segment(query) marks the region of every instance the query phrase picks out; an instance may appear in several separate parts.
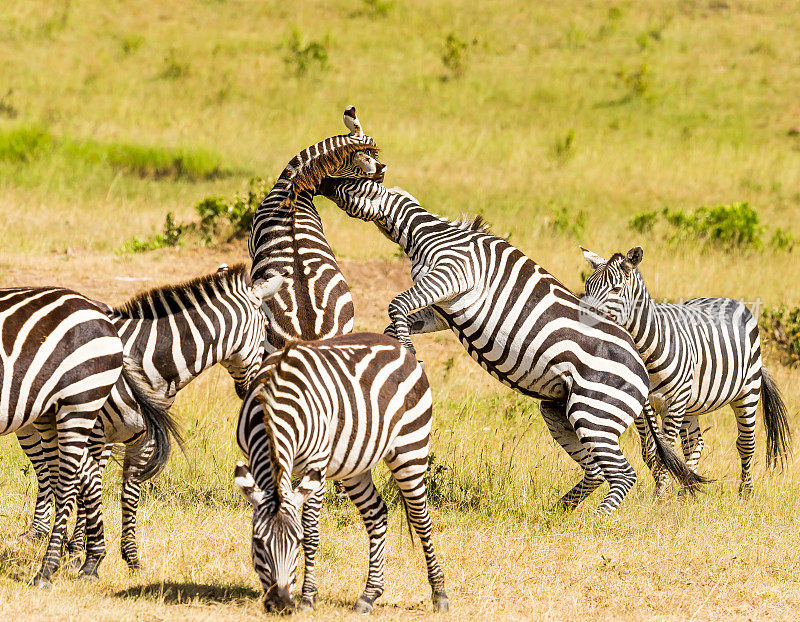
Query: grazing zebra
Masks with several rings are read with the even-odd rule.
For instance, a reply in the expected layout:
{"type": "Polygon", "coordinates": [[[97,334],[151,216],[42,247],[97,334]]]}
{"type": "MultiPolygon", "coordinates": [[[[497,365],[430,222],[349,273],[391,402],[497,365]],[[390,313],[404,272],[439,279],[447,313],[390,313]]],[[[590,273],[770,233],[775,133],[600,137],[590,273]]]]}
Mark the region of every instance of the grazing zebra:
{"type": "MultiPolygon", "coordinates": [[[[236,393],[242,397],[259,368],[264,355],[265,320],[261,305],[284,285],[284,277],[274,275],[253,285],[245,264],[230,268],[226,266],[214,273],[184,283],[148,290],[116,308],[108,308],[108,315],[122,342],[126,355],[136,362],[155,394],[167,405],[171,405],[178,391],[206,369],[219,361],[233,377],[236,393]]],[[[142,413],[124,378],[116,383],[89,440],[92,451],[102,470],[108,458],[110,447],[107,443],[120,442],[128,444],[124,462],[124,478],[121,498],[122,512],[121,553],[128,565],[136,569],[139,565],[135,534],[137,509],[142,481],[148,476],[138,464],[134,450],[142,429],[142,413]]],[[[35,517],[30,532],[34,534],[49,526],[51,501],[47,464],[53,457],[34,430],[29,429],[18,433],[21,445],[33,464],[39,483],[35,517]]],[[[85,515],[80,511],[69,553],[77,559],[83,549],[85,515]]],[[[144,450],[152,449],[152,443],[147,443],[144,450]]]]}
{"type": "Polygon", "coordinates": [[[155,448],[140,464],[148,472],[159,469],[168,455],[171,420],[159,404],[149,400],[150,394],[136,365],[123,354],[122,341],[107,316],[95,303],[73,291],[54,287],[0,289],[0,333],[3,342],[0,357],[0,435],[33,425],[53,447],[53,463],[50,473],[55,494],[55,521],[41,567],[33,581],[37,587],[50,588],[52,576],[59,567],[62,544],[66,536],[67,520],[79,494],[86,506],[91,529],[87,559],[80,571],[86,576],[96,576],[96,569],[104,553],[101,508],[100,472],[88,449],[89,436],[114,385],[122,378],[130,384],[133,397],[140,401],[144,419],[142,440],[155,448]]]}
{"type": "MultiPolygon", "coordinates": [[[[587,278],[584,302],[627,330],[631,335],[643,359],[649,375],[651,392],[666,404],[663,419],[663,431],[666,442],[673,444],[680,429],[682,437],[684,455],[692,468],[700,458],[703,442],[697,417],[728,404],[733,408],[738,430],[737,447],[741,461],[740,495],[746,496],[752,491],[752,465],[755,446],[755,423],[759,396],[763,396],[763,412],[766,435],[768,465],[783,460],[789,449],[790,435],[785,406],[775,384],[762,362],[758,322],[742,302],[726,298],[695,298],[682,304],[656,303],[650,296],[638,266],[643,256],[642,247],[635,247],[626,254],[616,253],[608,260],[582,248],[585,258],[595,271],[587,278]]],[[[665,491],[666,479],[660,468],[656,474],[659,492],[665,491]]],[[[643,437],[643,452],[647,460],[650,445],[643,437]]],[[[646,430],[640,423],[640,434],[646,430]]]]}
{"type": "Polygon", "coordinates": [[[424,477],[428,462],[432,401],[427,376],[412,354],[385,335],[362,333],[309,342],[294,343],[267,358],[242,407],[239,444],[250,461],[253,475],[243,463],[236,466],[235,481],[254,508],[252,546],[253,564],[264,588],[266,609],[289,609],[301,540],[305,555],[305,572],[300,607],[313,607],[317,594],[315,559],[319,538],[318,521],[325,479],[339,480],[361,514],[370,538],[369,570],[366,588],[354,606],[357,612],[368,613],[383,592],[387,509],[372,480],[371,469],[383,459],[399,487],[409,520],[422,543],[434,605],[438,611],[448,611],[443,574],[434,554],[424,477]],[[298,488],[292,488],[292,475],[300,477],[298,488]],[[262,408],[248,407],[259,400],[262,408]],[[302,506],[302,523],[297,514],[302,506]]]}
{"type": "Polygon", "coordinates": [[[376,161],[377,149],[372,138],[364,135],[354,107],[350,106],[344,112],[344,121],[351,134],[331,137],[303,150],[290,161],[265,199],[255,213],[248,244],[253,264],[251,274],[255,280],[269,271],[289,274],[290,285],[266,305],[267,320],[267,353],[281,349],[288,341],[299,338],[309,340],[352,332],[354,311],[351,293],[324,235],[322,223],[312,201],[317,187],[325,176],[382,178],[385,166],[376,161]]]}
{"type": "MultiPolygon", "coordinates": [[[[541,411],[552,436],[584,470],[584,478],[559,502],[568,509],[576,506],[606,479],[611,487],[597,511],[612,512],[634,484],[636,475],[619,448],[619,437],[645,408],[651,425],[654,418],[647,399],[647,374],[630,335],[614,323],[599,317],[592,324],[583,321],[578,299],[557,280],[505,240],[489,233],[480,218],[453,222],[428,213],[407,191],[386,188],[369,180],[326,180],[319,189],[350,216],[376,223],[379,229],[402,247],[411,260],[413,286],[393,299],[388,307],[391,324],[386,331],[414,353],[410,334],[451,328],[471,356],[495,378],[522,393],[542,400],[541,411]]],[[[659,455],[674,475],[687,484],[701,482],[668,447],[657,444],[659,455]]]]}

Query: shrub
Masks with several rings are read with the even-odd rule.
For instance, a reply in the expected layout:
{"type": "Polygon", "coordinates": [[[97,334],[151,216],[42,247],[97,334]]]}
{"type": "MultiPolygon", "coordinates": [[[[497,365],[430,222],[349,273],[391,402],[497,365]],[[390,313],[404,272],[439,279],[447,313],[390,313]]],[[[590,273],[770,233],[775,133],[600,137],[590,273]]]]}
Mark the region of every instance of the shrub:
{"type": "MultiPolygon", "coordinates": [[[[672,242],[684,240],[695,240],[727,250],[752,250],[761,248],[764,227],[760,225],[759,213],[746,202],[741,202],[728,205],[720,205],[713,207],[701,207],[692,212],[668,208],[658,211],[647,211],[634,215],[628,223],[629,228],[640,233],[652,233],[660,221],[668,228],[665,233],[667,239],[672,242]]],[[[794,244],[794,238],[790,232],[780,228],[775,230],[769,244],[777,250],[791,251],[794,244]]]]}
{"type": "Polygon", "coordinates": [[[162,248],[179,246],[183,237],[185,226],[177,223],[172,212],[168,212],[166,216],[161,234],[156,234],[143,239],[136,236],[125,242],[118,252],[123,253],[136,253],[145,252],[162,248]]]}
{"type": "Polygon", "coordinates": [[[778,351],[782,357],[784,364],[796,366],[800,363],[800,307],[789,308],[784,305],[774,308],[763,309],[760,319],[760,325],[762,337],[765,343],[778,351]]]}
{"type": "Polygon", "coordinates": [[[325,42],[314,41],[304,44],[301,34],[298,29],[292,29],[290,36],[284,45],[287,51],[284,57],[284,62],[289,70],[299,77],[314,69],[321,71],[328,69],[328,54],[325,42]]]}
{"type": "Polygon", "coordinates": [[[586,213],[578,210],[577,214],[572,214],[568,212],[567,208],[564,207],[551,210],[551,215],[549,221],[549,226],[556,234],[567,235],[573,237],[579,237],[583,234],[585,227],[586,213]]]}
{"type": "Polygon", "coordinates": [[[17,162],[29,162],[47,151],[53,145],[53,137],[43,128],[22,126],[12,129],[7,132],[0,132],[0,161],[17,162]]]}
{"type": "Polygon", "coordinates": [[[466,55],[467,43],[457,36],[455,33],[451,32],[447,36],[444,43],[444,50],[441,59],[445,67],[449,72],[451,77],[457,78],[463,74],[466,67],[466,55]]]}

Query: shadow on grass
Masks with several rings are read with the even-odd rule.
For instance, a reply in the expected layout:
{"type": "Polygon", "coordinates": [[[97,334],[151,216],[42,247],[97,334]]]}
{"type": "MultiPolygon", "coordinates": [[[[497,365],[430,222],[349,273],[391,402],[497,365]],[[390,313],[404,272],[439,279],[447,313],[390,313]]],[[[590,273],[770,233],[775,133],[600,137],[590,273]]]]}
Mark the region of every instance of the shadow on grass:
{"type": "Polygon", "coordinates": [[[234,585],[207,585],[191,583],[159,582],[133,587],[114,593],[113,596],[119,598],[139,598],[173,604],[185,604],[196,601],[207,603],[223,603],[232,601],[252,599],[261,599],[261,591],[246,586],[234,585]]]}

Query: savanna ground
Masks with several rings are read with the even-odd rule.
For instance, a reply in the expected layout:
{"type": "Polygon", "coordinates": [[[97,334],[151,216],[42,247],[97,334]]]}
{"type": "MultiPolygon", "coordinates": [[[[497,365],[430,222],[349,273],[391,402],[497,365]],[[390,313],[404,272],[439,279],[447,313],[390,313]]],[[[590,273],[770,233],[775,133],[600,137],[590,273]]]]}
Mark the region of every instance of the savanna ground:
{"type": "MultiPolygon", "coordinates": [[[[482,213],[495,227],[576,291],[581,291],[580,243],[604,255],[640,244],[646,249],[642,270],[656,297],[724,295],[768,305],[798,304],[797,250],[769,242],[776,228],[800,236],[800,16],[793,2],[692,1],[451,3],[374,0],[359,2],[36,2],[5,0],[0,18],[0,286],[58,283],[112,303],[124,300],[143,288],[196,276],[248,257],[243,241],[205,247],[192,243],[138,254],[118,252],[130,238],[158,232],[169,210],[182,222],[197,219],[192,208],[202,197],[242,192],[251,176],[274,177],[297,150],[341,130],[340,111],[352,102],[390,167],[386,183],[411,190],[430,210],[443,214],[482,213]],[[681,210],[747,201],[760,215],[763,244],[733,248],[673,237],[659,227],[642,234],[628,225],[635,214],[665,207],[681,210]]],[[[452,618],[617,619],[794,619],[800,603],[800,451],[777,473],[765,472],[760,424],[755,494],[746,503],[739,500],[734,418],[728,408],[703,420],[707,445],[700,471],[716,479],[695,500],[679,497],[657,504],[633,434],[626,434],[622,445],[641,478],[615,516],[594,517],[599,492],[571,516],[550,511],[555,500],[578,478],[578,470],[544,430],[536,405],[491,381],[448,334],[417,338],[435,395],[434,465],[430,476],[436,548],[446,573],[452,618]]],[[[184,426],[188,455],[175,455],[165,473],[148,485],[139,515],[143,571],[129,574],[119,556],[118,467],[109,467],[104,508],[109,552],[98,584],[86,585],[62,571],[51,594],[29,588],[43,548],[17,541],[33,511],[34,478],[13,437],[0,438],[0,616],[4,619],[260,619],[260,589],[249,559],[249,508],[232,487],[232,467],[240,457],[233,436],[238,404],[225,373],[215,368],[181,393],[174,412],[184,426]]],[[[326,231],[355,295],[358,330],[383,330],[387,301],[408,283],[407,264],[371,226],[349,220],[322,198],[318,201],[326,231]]],[[[321,593],[316,618],[344,617],[366,581],[367,540],[354,508],[331,499],[324,512],[319,571],[321,593]]],[[[395,500],[390,520],[386,588],[374,617],[425,617],[430,603],[421,550],[410,544],[395,500]]],[[[796,436],[800,403],[800,372],[767,359],[786,399],[796,436]]],[[[394,499],[384,471],[379,477],[390,501],[394,499]]]]}

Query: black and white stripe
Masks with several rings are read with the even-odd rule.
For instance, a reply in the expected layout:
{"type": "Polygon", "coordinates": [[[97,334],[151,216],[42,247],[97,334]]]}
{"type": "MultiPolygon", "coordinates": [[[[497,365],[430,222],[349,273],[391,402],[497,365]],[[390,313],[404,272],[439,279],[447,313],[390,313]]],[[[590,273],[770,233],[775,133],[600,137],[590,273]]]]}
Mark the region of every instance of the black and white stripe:
{"type": "Polygon", "coordinates": [[[374,141],[363,134],[354,109],[351,105],[345,112],[344,120],[351,133],[328,138],[303,150],[290,161],[255,214],[248,243],[252,262],[252,277],[257,279],[268,272],[288,274],[289,286],[265,306],[267,321],[267,353],[280,349],[291,339],[316,339],[352,332],[354,317],[352,296],[324,234],[322,224],[313,202],[316,187],[324,176],[381,178],[385,166],[376,161],[377,151],[374,141]]]}
{"type": "MultiPolygon", "coordinates": [[[[451,222],[426,212],[411,195],[400,189],[388,189],[369,180],[346,181],[326,180],[320,190],[351,216],[376,223],[380,230],[402,247],[411,260],[413,287],[393,298],[389,306],[390,325],[386,330],[414,353],[410,334],[451,328],[471,356],[496,379],[525,394],[542,399],[541,411],[552,435],[584,470],[584,478],[560,500],[565,507],[575,507],[606,479],[611,486],[598,511],[614,510],[635,482],[636,475],[619,448],[618,439],[645,407],[653,420],[647,399],[647,373],[629,334],[614,323],[595,315],[587,322],[577,298],[546,271],[506,241],[489,233],[479,220],[451,222]]],[[[673,453],[661,447],[671,472],[687,483],[698,480],[673,453]]]]}
{"type": "MultiPolygon", "coordinates": [[[[653,300],[637,267],[644,256],[641,247],[635,247],[625,255],[616,252],[608,261],[584,248],[583,255],[595,271],[587,278],[584,302],[627,330],[632,336],[649,374],[650,390],[662,405],[663,431],[666,442],[674,443],[680,429],[684,454],[690,467],[694,468],[700,458],[703,442],[697,417],[728,405],[733,408],[738,430],[737,447],[741,462],[740,494],[747,496],[752,489],[752,465],[755,446],[755,424],[759,395],[764,397],[763,410],[767,439],[767,463],[771,464],[783,459],[789,449],[790,433],[784,404],[762,361],[757,320],[742,302],[726,298],[695,298],[681,304],[657,303],[653,300]]],[[[647,431],[640,422],[639,427],[646,459],[650,446],[647,431]]],[[[665,491],[666,477],[657,473],[659,492],[665,491]]]]}
{"type": "Polygon", "coordinates": [[[17,288],[0,290],[0,408],[0,434],[14,432],[28,425],[35,426],[52,444],[55,458],[52,473],[56,509],[55,522],[43,561],[34,581],[38,587],[49,587],[52,575],[59,568],[61,547],[66,534],[67,520],[80,490],[88,506],[98,514],[100,536],[102,540],[102,522],[99,516],[100,492],[99,472],[87,449],[88,437],[105,402],[123,370],[123,347],[116,330],[104,313],[89,300],[73,291],[50,287],[46,288],[17,288]]]}
{"type": "Polygon", "coordinates": [[[312,607],[316,597],[315,559],[319,538],[318,521],[325,479],[338,480],[361,513],[370,539],[369,572],[366,588],[354,607],[358,612],[368,612],[383,591],[387,509],[373,483],[371,469],[383,459],[398,485],[410,522],[422,542],[435,608],[447,611],[444,576],[434,555],[424,476],[428,463],[432,399],[426,375],[411,353],[387,336],[365,333],[288,345],[282,352],[270,355],[244,402],[239,423],[239,444],[251,462],[252,474],[241,462],[236,469],[236,482],[254,506],[252,552],[254,566],[264,588],[266,608],[291,608],[291,595],[301,538],[305,556],[305,572],[300,607],[312,607]],[[292,487],[292,475],[301,479],[297,487],[292,487]],[[302,506],[302,523],[297,514],[302,506]]]}
{"type": "MultiPolygon", "coordinates": [[[[107,313],[122,342],[126,356],[136,364],[152,393],[167,406],[171,405],[178,391],[206,369],[219,362],[231,373],[238,396],[242,397],[260,367],[263,358],[266,327],[262,304],[276,293],[285,283],[283,276],[273,276],[252,284],[246,265],[242,264],[187,282],[146,291],[117,308],[107,308],[107,313]]],[[[122,377],[114,386],[90,437],[90,449],[102,471],[107,461],[111,443],[121,442],[130,445],[125,456],[122,495],[122,556],[131,567],[138,567],[139,561],[135,535],[136,514],[142,481],[156,473],[151,469],[143,468],[136,453],[146,418],[133,385],[122,377]]],[[[33,463],[39,483],[35,518],[30,531],[34,534],[47,528],[50,520],[51,494],[46,465],[55,457],[34,429],[18,433],[21,445],[33,463]]],[[[85,515],[80,512],[70,547],[71,556],[79,556],[83,549],[85,515]]],[[[149,456],[159,444],[149,441],[140,451],[149,456]]],[[[160,457],[158,463],[166,463],[166,457],[160,457]]]]}

